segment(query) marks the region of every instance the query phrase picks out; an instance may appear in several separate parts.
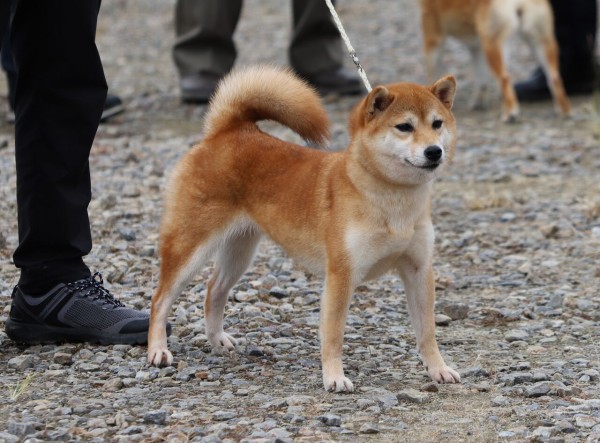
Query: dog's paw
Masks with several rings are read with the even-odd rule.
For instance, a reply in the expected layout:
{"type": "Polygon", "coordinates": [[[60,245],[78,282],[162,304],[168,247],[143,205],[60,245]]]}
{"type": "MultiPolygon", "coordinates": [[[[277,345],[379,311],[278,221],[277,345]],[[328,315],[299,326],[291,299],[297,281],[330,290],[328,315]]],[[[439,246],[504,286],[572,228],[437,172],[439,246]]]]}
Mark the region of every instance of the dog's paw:
{"type": "Polygon", "coordinates": [[[446,365],[436,368],[429,368],[428,372],[430,376],[435,382],[440,383],[460,383],[460,375],[454,370],[446,365]]]}
{"type": "Polygon", "coordinates": [[[228,350],[232,350],[238,345],[238,341],[228,334],[222,331],[221,332],[209,335],[208,338],[209,342],[214,349],[220,347],[224,348],[228,350]]]}
{"type": "Polygon", "coordinates": [[[162,347],[149,347],[148,352],[147,358],[147,362],[151,365],[158,366],[170,366],[173,362],[173,356],[166,346],[162,347]]]}
{"type": "Polygon", "coordinates": [[[502,118],[502,122],[506,124],[515,124],[519,122],[519,112],[517,111],[512,111],[508,113],[503,113],[502,118]]]}
{"type": "Polygon", "coordinates": [[[334,377],[329,377],[323,376],[323,381],[325,389],[330,392],[353,392],[354,388],[353,383],[346,377],[342,373],[342,375],[334,377]]]}

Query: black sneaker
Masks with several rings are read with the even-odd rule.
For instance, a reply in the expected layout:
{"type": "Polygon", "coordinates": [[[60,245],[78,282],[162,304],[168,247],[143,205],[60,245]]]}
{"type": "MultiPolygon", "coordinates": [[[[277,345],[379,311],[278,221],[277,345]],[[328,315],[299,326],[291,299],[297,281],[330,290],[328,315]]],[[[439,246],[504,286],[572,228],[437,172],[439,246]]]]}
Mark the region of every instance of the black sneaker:
{"type": "MultiPolygon", "coordinates": [[[[71,283],[57,285],[45,294],[37,296],[26,295],[17,285],[13,290],[10,314],[5,327],[6,334],[16,342],[29,344],[63,342],[90,342],[104,345],[113,344],[147,344],[149,321],[149,314],[128,308],[103,287],[103,280],[101,274],[97,272],[93,276],[71,283]]],[[[167,333],[170,334],[170,325],[167,325],[167,333]]]]}
{"type": "Polygon", "coordinates": [[[100,121],[104,122],[110,118],[124,111],[123,101],[116,95],[108,94],[106,99],[100,121]]]}

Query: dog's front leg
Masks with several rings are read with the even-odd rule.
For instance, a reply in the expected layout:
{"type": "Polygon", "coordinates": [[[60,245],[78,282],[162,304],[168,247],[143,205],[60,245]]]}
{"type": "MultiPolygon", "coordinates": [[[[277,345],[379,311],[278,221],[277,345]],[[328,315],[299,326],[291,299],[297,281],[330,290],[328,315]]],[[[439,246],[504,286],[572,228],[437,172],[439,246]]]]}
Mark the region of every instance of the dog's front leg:
{"type": "Polygon", "coordinates": [[[398,265],[399,272],[404,282],[409,314],[416,334],[417,344],[425,365],[431,378],[438,383],[452,383],[460,381],[460,375],[454,370],[446,365],[440,353],[435,336],[434,306],[435,302],[435,286],[433,270],[431,264],[431,257],[408,256],[401,260],[398,265]]]}
{"type": "Polygon", "coordinates": [[[342,392],[352,392],[354,388],[353,384],[344,374],[342,359],[342,353],[344,330],[352,292],[350,272],[345,270],[328,270],[326,278],[325,289],[322,299],[321,320],[320,325],[322,367],[324,388],[329,391],[342,392]]]}

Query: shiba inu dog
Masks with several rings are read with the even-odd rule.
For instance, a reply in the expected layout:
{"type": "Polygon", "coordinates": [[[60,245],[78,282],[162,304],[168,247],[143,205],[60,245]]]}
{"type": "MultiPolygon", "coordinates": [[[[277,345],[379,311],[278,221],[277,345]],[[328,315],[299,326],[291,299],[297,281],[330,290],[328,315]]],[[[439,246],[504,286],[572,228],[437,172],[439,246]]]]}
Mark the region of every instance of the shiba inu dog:
{"type": "Polygon", "coordinates": [[[503,47],[508,37],[518,33],[524,38],[542,66],[555,102],[555,107],[560,114],[566,115],[570,114],[570,106],[559,71],[558,47],[554,36],[553,13],[547,0],[420,0],[425,59],[429,78],[434,78],[438,69],[442,44],[446,36],[458,38],[467,44],[473,58],[475,89],[471,102],[473,108],[481,107],[487,76],[486,62],[499,84],[502,95],[502,120],[508,122],[516,120],[519,113],[519,106],[503,53],[503,47]]]}
{"type": "Polygon", "coordinates": [[[167,347],[165,325],[173,301],[208,260],[214,258],[214,272],[209,281],[205,303],[206,335],[212,347],[234,348],[237,340],[223,330],[224,307],[230,290],[251,263],[259,239],[266,234],[309,270],[325,275],[320,327],[323,382],[327,391],[354,391],[353,383],[343,374],[342,349],[345,323],[353,290],[360,282],[376,277],[391,269],[404,279],[409,310],[421,355],[433,381],[457,383],[461,376],[445,364],[437,345],[434,328],[434,278],[432,260],[434,235],[430,213],[433,179],[440,174],[452,156],[456,141],[456,125],[451,111],[457,82],[449,75],[426,87],[405,82],[376,87],[352,111],[349,124],[351,142],[346,151],[326,152],[289,143],[263,132],[255,122],[270,119],[289,127],[311,143],[323,144],[329,136],[329,121],[316,93],[304,82],[286,70],[258,66],[231,73],[220,84],[205,116],[205,139],[184,156],[175,169],[166,192],[161,232],[161,274],[152,302],[147,362],[157,365],[174,361],[167,347]]]}

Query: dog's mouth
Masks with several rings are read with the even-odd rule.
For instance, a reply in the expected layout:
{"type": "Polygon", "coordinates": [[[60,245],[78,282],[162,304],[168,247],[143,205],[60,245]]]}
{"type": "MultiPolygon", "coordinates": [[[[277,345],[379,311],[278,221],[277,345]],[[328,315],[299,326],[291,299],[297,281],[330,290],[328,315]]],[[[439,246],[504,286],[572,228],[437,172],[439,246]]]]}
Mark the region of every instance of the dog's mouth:
{"type": "Polygon", "coordinates": [[[407,163],[413,167],[424,170],[431,171],[435,170],[436,169],[440,166],[442,162],[441,161],[435,162],[428,162],[422,165],[418,165],[413,163],[409,160],[405,159],[406,163],[407,163]]]}

